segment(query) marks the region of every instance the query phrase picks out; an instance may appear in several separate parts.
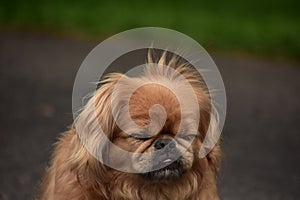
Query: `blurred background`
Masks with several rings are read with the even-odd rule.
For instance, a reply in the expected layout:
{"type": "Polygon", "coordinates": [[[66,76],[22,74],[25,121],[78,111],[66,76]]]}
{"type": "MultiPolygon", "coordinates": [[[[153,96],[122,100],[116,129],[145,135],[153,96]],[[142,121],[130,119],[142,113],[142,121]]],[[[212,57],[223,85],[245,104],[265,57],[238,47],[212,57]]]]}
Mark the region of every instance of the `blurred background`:
{"type": "Polygon", "coordinates": [[[228,100],[228,110],[226,122],[223,132],[223,148],[226,154],[219,179],[219,186],[222,199],[234,200],[247,199],[264,199],[287,200],[298,199],[300,184],[300,123],[300,23],[299,0],[264,0],[240,1],[236,0],[194,1],[157,0],[147,1],[104,1],[88,0],[84,1],[34,0],[0,0],[0,167],[0,199],[32,199],[37,190],[40,179],[49,160],[53,144],[61,132],[65,131],[67,126],[72,123],[72,89],[77,70],[87,54],[100,42],[113,34],[133,28],[151,26],[170,28],[188,35],[196,40],[208,50],[219,68],[226,88],[228,100]]]}

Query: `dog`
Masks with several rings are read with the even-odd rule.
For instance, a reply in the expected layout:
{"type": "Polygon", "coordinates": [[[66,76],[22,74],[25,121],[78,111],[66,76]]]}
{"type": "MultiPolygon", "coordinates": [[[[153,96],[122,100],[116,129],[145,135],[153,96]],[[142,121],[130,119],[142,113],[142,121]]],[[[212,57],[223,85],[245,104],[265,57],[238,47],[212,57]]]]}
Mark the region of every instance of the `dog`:
{"type": "Polygon", "coordinates": [[[144,74],[140,77],[131,77],[118,73],[113,73],[109,75],[101,82],[102,86],[97,89],[69,130],[62,135],[56,144],[51,163],[42,180],[41,189],[37,199],[46,200],[75,199],[79,200],[90,199],[117,200],[141,199],[145,200],[160,199],[181,200],[185,199],[198,200],[219,200],[216,177],[219,171],[222,154],[219,140],[204,158],[199,158],[199,151],[207,134],[218,134],[218,125],[211,111],[210,95],[199,73],[187,62],[182,62],[178,56],[173,56],[169,60],[166,51],[155,61],[152,52],[148,54],[147,65],[144,74]],[[190,99],[192,95],[187,92],[187,83],[195,95],[198,110],[193,107],[189,108],[190,99]],[[128,101],[123,100],[131,88],[136,88],[130,96],[128,101]],[[130,153],[126,157],[118,153],[118,148],[130,153]],[[117,170],[105,163],[116,164],[117,170]],[[98,130],[95,126],[101,126],[102,134],[98,130]],[[134,125],[127,120],[128,114],[134,125]],[[182,107],[183,103],[187,105],[183,110],[182,107]],[[180,96],[183,102],[178,101],[180,96]],[[114,89],[117,85],[119,89],[114,89]],[[101,158],[97,159],[98,154],[101,158]]]}

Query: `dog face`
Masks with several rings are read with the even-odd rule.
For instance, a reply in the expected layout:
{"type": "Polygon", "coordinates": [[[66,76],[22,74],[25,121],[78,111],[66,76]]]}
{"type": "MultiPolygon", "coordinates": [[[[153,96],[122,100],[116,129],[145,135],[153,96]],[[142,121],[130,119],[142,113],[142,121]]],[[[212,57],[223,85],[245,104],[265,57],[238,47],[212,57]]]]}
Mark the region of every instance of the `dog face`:
{"type": "Polygon", "coordinates": [[[143,177],[149,180],[168,180],[181,177],[186,171],[190,170],[193,164],[194,158],[199,146],[199,140],[196,120],[189,115],[180,109],[180,103],[173,92],[166,87],[156,84],[147,84],[137,89],[130,98],[129,105],[129,112],[133,121],[140,127],[132,129],[129,127],[124,131],[118,132],[113,142],[118,146],[127,151],[134,152],[131,158],[131,162],[136,171],[141,171],[143,177]],[[160,105],[149,114],[149,110],[157,105],[160,105]],[[165,111],[166,120],[162,116],[165,111]]]}

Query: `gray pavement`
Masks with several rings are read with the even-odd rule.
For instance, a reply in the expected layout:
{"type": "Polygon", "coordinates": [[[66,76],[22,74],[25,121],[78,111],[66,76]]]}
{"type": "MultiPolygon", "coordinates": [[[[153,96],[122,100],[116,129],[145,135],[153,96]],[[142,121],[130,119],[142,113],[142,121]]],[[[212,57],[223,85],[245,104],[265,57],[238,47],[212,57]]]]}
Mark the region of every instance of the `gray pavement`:
{"type": "MultiPolygon", "coordinates": [[[[246,57],[240,57],[213,55],[223,77],[228,96],[228,112],[225,126],[223,132],[223,146],[226,156],[223,163],[222,171],[219,177],[220,192],[223,200],[258,200],[262,199],[279,200],[288,200],[299,199],[300,192],[300,66],[295,64],[289,64],[246,57]]],[[[48,162],[52,146],[58,136],[72,121],[71,98],[73,81],[80,65],[88,52],[98,43],[65,38],[35,34],[11,33],[1,31],[0,37],[0,199],[32,199],[44,169],[48,162]]]]}

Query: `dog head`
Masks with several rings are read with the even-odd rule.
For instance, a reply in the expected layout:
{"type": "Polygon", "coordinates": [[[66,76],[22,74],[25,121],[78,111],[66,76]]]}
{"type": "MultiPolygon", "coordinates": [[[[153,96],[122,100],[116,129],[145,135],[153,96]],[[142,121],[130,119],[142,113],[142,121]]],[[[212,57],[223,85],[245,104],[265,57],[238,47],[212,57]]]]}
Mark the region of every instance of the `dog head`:
{"type": "MultiPolygon", "coordinates": [[[[199,73],[186,63],[179,64],[178,58],[174,57],[167,61],[165,52],[157,62],[153,62],[151,56],[148,59],[148,64],[144,76],[132,78],[122,74],[111,74],[102,82],[102,86],[96,92],[77,119],[75,126],[85,146],[91,154],[100,159],[101,170],[108,169],[101,163],[112,163],[116,166],[122,166],[125,171],[136,172],[128,174],[127,178],[147,182],[155,181],[159,182],[187,180],[189,182],[198,181],[201,176],[199,153],[201,145],[210,125],[217,126],[212,120],[210,98],[199,73]]],[[[219,149],[215,149],[214,154],[210,153],[207,159],[213,169],[218,169],[219,163],[219,149]]],[[[114,169],[114,174],[127,174],[114,169]]],[[[217,131],[216,127],[211,130],[217,131]]]]}

